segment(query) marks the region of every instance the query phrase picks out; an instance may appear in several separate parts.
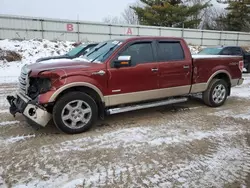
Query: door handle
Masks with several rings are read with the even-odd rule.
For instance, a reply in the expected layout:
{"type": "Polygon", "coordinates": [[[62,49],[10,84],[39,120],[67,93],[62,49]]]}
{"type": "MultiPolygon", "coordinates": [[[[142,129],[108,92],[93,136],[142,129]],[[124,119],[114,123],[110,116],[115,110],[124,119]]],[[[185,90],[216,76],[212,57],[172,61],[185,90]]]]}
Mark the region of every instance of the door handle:
{"type": "Polygon", "coordinates": [[[151,71],[153,72],[157,72],[158,70],[158,68],[152,68],[151,71]]]}
{"type": "Polygon", "coordinates": [[[188,69],[189,67],[189,65],[184,65],[183,67],[184,69],[188,69]]]}
{"type": "Polygon", "coordinates": [[[103,76],[105,73],[105,71],[101,70],[97,72],[93,72],[92,75],[99,75],[103,76]]]}

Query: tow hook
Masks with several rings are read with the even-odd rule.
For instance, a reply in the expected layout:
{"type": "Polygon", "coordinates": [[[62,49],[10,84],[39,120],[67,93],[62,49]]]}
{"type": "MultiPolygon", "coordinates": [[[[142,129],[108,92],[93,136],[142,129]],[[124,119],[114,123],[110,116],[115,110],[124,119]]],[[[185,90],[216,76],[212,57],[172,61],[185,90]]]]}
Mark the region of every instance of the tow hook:
{"type": "Polygon", "coordinates": [[[7,99],[10,105],[9,110],[11,114],[15,117],[15,115],[18,111],[19,113],[19,111],[14,102],[15,98],[14,96],[7,96],[7,99]]]}

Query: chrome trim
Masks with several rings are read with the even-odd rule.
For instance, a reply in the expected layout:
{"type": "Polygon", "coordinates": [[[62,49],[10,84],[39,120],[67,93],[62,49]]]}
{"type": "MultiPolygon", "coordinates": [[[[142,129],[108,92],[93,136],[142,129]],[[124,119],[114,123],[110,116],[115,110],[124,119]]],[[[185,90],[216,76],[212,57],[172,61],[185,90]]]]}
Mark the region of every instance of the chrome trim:
{"type": "Polygon", "coordinates": [[[27,65],[25,65],[21,68],[21,72],[19,78],[18,77],[19,84],[18,84],[20,89],[22,90],[22,93],[27,94],[28,94],[29,82],[29,75],[31,71],[31,69],[29,69],[28,70],[27,65]]]}
{"type": "Polygon", "coordinates": [[[143,109],[154,107],[167,105],[170,104],[185,102],[189,99],[187,98],[178,98],[176,99],[171,99],[165,100],[154,102],[153,102],[142,104],[132,106],[128,106],[120,108],[116,108],[110,109],[107,110],[107,113],[111,115],[111,114],[115,114],[120,113],[131,111],[143,109]]]}
{"type": "Polygon", "coordinates": [[[101,76],[105,75],[106,72],[102,70],[101,70],[97,72],[93,72],[92,75],[101,75],[101,76]]]}
{"type": "Polygon", "coordinates": [[[117,89],[119,90],[112,90],[113,93],[121,92],[121,89],[117,89]]]}

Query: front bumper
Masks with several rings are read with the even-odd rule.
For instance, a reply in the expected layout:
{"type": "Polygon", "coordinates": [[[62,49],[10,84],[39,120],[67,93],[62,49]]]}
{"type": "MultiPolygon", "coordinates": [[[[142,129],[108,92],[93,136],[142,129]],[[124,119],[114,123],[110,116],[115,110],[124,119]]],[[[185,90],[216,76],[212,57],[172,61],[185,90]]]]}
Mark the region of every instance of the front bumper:
{"type": "Polygon", "coordinates": [[[241,79],[232,79],[231,82],[231,87],[236,87],[234,86],[242,85],[244,81],[244,78],[239,78],[241,79]]]}
{"type": "Polygon", "coordinates": [[[242,85],[244,81],[244,78],[240,78],[242,79],[239,79],[237,85],[242,85]]]}
{"type": "Polygon", "coordinates": [[[48,123],[51,120],[52,116],[47,110],[33,103],[32,100],[31,100],[20,92],[18,92],[17,91],[16,96],[7,96],[7,99],[10,105],[9,111],[15,118],[15,114],[18,113],[20,113],[35,123],[43,127],[45,127],[48,123]]]}

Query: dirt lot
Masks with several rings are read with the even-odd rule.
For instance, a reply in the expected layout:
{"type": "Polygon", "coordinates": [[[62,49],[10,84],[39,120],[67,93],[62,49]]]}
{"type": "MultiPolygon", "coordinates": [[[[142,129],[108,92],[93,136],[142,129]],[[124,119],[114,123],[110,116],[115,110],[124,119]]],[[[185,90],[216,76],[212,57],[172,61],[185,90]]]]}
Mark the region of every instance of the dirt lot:
{"type": "MultiPolygon", "coordinates": [[[[0,90],[0,187],[106,187],[228,187],[250,187],[250,98],[240,96],[241,91],[249,89],[250,85],[246,85],[244,89],[238,88],[224,106],[216,109],[207,107],[197,100],[192,100],[187,103],[126,113],[109,117],[104,121],[98,122],[94,128],[86,133],[78,135],[66,135],[60,132],[52,125],[40,130],[35,130],[27,125],[23,117],[19,115],[14,119],[8,112],[8,107],[4,97],[15,90],[13,85],[3,85],[0,90]]],[[[250,80],[250,75],[244,76],[250,80]]]]}

